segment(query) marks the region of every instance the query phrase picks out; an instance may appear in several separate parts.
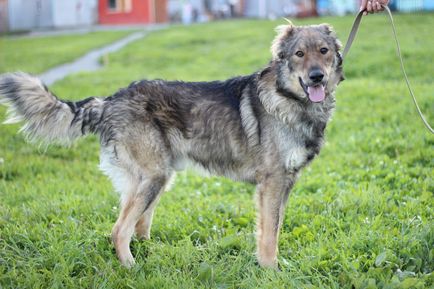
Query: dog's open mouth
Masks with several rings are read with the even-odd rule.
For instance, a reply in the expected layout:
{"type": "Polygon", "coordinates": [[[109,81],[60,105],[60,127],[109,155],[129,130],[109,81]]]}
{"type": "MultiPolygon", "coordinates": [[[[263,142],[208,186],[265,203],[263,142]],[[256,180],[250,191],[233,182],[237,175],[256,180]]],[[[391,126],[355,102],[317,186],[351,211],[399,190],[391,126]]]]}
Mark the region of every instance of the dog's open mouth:
{"type": "Polygon", "coordinates": [[[301,85],[304,91],[308,97],[312,102],[322,102],[325,98],[325,85],[323,84],[318,84],[310,86],[306,85],[302,80],[303,79],[299,78],[300,85],[301,85]]]}

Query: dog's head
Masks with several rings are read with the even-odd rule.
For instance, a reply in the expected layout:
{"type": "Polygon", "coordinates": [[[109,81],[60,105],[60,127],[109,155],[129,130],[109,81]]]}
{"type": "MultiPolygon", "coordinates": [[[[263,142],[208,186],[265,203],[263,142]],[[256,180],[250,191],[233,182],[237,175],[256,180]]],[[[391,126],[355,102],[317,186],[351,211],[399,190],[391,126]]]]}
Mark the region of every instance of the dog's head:
{"type": "Polygon", "coordinates": [[[273,58],[273,62],[277,71],[277,89],[285,94],[302,99],[308,99],[312,102],[321,102],[331,93],[333,93],[338,83],[344,79],[342,69],[342,58],[339,52],[341,45],[330,26],[326,24],[297,27],[290,24],[277,27],[278,34],[273,42],[271,50],[273,58]]]}

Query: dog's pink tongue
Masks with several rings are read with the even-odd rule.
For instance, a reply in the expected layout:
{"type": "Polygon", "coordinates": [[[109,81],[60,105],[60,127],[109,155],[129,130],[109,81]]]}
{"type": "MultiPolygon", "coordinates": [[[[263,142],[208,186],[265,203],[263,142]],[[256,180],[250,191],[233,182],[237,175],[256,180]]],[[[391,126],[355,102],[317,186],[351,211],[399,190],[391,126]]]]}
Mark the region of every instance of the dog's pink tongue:
{"type": "Polygon", "coordinates": [[[309,99],[313,102],[320,102],[324,100],[325,98],[325,89],[323,85],[317,85],[319,86],[311,87],[309,85],[308,90],[309,99]]]}

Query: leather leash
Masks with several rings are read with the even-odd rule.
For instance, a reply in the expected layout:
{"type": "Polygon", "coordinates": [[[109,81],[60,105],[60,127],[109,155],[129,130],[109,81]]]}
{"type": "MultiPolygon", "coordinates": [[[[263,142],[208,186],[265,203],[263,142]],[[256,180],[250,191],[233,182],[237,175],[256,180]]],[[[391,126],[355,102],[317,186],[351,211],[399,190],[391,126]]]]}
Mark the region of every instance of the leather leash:
{"type": "MultiPolygon", "coordinates": [[[[412,98],[418,112],[424,124],[429,131],[434,135],[434,129],[430,126],[425,117],[421,111],[414,94],[412,89],[404,66],[400,45],[398,39],[394,22],[391,11],[387,5],[383,5],[383,8],[387,11],[392,28],[393,34],[396,44],[397,51],[398,57],[400,61],[401,70],[403,74],[404,78],[410,94],[412,98]]],[[[342,54],[342,58],[344,61],[349,51],[358,31],[364,11],[360,11],[357,15],[355,19],[343,52],[342,54]]]]}

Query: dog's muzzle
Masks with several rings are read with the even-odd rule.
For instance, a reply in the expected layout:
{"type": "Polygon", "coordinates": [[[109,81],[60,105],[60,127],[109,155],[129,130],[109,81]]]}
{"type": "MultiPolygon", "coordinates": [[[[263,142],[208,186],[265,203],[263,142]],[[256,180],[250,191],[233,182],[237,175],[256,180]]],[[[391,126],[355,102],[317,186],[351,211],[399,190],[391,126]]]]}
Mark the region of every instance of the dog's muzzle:
{"type": "Polygon", "coordinates": [[[314,69],[311,69],[308,75],[308,84],[307,84],[303,81],[301,77],[299,78],[300,84],[308,97],[312,102],[320,102],[324,101],[326,93],[325,92],[325,88],[326,84],[324,80],[325,75],[324,74],[321,69],[317,68],[312,68],[314,69]]]}

